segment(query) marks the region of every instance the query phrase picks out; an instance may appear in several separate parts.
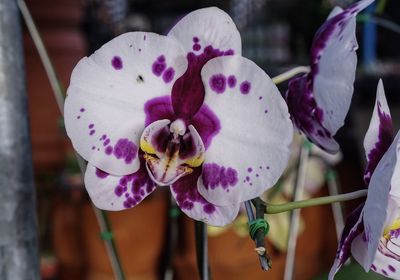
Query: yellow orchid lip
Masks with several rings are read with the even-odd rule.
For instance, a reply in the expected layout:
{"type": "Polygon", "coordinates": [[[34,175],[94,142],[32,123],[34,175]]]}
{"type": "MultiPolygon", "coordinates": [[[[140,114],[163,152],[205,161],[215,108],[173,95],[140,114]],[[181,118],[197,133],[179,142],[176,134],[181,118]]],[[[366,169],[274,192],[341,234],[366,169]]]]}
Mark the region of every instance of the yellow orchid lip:
{"type": "Polygon", "coordinates": [[[385,228],[383,233],[383,237],[388,240],[390,239],[392,235],[391,232],[393,231],[400,230],[400,219],[396,219],[391,225],[385,228]]]}

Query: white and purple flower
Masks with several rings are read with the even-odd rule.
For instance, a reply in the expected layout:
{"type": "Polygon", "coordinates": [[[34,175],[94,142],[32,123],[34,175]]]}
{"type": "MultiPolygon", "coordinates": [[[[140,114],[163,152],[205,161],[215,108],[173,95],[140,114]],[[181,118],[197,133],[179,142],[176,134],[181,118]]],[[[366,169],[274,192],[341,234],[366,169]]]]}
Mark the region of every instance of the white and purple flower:
{"type": "Polygon", "coordinates": [[[293,129],[285,102],[274,84],[261,68],[241,55],[241,42],[240,35],[231,18],[218,8],[206,8],[192,12],[179,21],[166,36],[142,32],[126,33],[110,41],[89,57],[83,58],[73,71],[65,105],[65,120],[67,132],[76,150],[88,163],[85,178],[86,189],[97,207],[108,210],[120,210],[136,206],[158,186],[171,186],[171,191],[179,206],[189,217],[219,226],[229,223],[236,217],[241,202],[256,197],[274,184],[283,172],[288,160],[293,129]]]}
{"type": "Polygon", "coordinates": [[[383,84],[381,80],[378,85],[376,101],[372,119],[364,140],[364,147],[368,163],[365,171],[364,180],[368,186],[368,194],[366,202],[360,205],[350,216],[347,221],[339,243],[336,259],[330,273],[329,279],[333,279],[334,275],[347,259],[351,252],[353,256],[367,271],[371,270],[394,279],[400,279],[400,162],[398,158],[400,154],[400,133],[393,139],[392,121],[384,92],[383,84]]]}
{"type": "Polygon", "coordinates": [[[353,92],[353,86],[357,61],[356,51],[358,47],[355,34],[356,22],[356,15],[375,0],[362,0],[345,9],[335,8],[331,13],[327,20],[318,30],[312,43],[310,58],[311,71],[291,80],[286,95],[286,99],[292,119],[297,128],[305,134],[312,142],[328,152],[337,153],[340,147],[333,137],[343,124],[350,105],[353,92]]]}

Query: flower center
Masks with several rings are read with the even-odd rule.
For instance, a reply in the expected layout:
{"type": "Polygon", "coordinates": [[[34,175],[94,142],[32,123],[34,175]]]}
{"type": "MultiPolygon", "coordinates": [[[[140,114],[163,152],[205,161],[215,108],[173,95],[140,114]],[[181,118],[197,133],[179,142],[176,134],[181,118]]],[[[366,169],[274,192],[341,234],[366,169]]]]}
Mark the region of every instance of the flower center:
{"type": "Polygon", "coordinates": [[[204,145],[200,137],[195,128],[191,125],[187,126],[183,120],[178,119],[171,123],[169,120],[161,120],[154,122],[145,128],[141,138],[140,145],[141,149],[145,152],[144,158],[146,161],[146,167],[151,178],[154,182],[161,186],[171,185],[180,178],[193,172],[193,168],[201,165],[204,160],[204,145]]]}
{"type": "Polygon", "coordinates": [[[392,224],[384,229],[383,235],[381,239],[380,240],[378,250],[385,255],[393,258],[397,260],[400,260],[400,219],[396,219],[392,224]]]}

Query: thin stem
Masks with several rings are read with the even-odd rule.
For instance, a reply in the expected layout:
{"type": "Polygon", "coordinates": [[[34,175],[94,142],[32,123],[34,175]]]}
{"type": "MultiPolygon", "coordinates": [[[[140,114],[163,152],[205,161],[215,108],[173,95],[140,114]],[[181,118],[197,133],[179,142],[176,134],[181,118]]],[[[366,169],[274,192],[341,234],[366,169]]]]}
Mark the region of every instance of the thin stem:
{"type": "Polygon", "coordinates": [[[201,280],[210,280],[210,273],[208,263],[208,250],[207,229],[207,225],[204,223],[199,221],[195,221],[195,237],[196,251],[198,271],[199,271],[200,277],[201,280]]]}
{"type": "MultiPolygon", "coordinates": [[[[339,242],[341,235],[341,233],[345,225],[343,212],[340,203],[336,202],[331,204],[334,219],[335,223],[335,227],[337,236],[338,243],[339,242]]],[[[326,178],[328,186],[329,194],[330,196],[339,194],[339,186],[337,176],[335,171],[331,168],[330,167],[326,173],[326,178]]]]}
{"type": "Polygon", "coordinates": [[[360,190],[354,192],[333,196],[329,196],[310,199],[306,200],[296,201],[288,203],[276,205],[270,204],[266,204],[266,214],[275,214],[290,211],[296,209],[306,208],[309,207],[329,204],[338,202],[342,202],[359,198],[363,197],[367,195],[367,190],[360,190]]]}
{"type": "MultiPolygon", "coordinates": [[[[28,8],[23,0],[17,0],[17,3],[38,52],[43,64],[52,88],[59,110],[63,116],[64,92],[57,75],[41,37],[28,8]]],[[[113,238],[104,239],[106,249],[116,279],[120,280],[124,280],[125,278],[121,263],[119,259],[113,238]]],[[[107,217],[107,213],[104,211],[99,209],[92,205],[99,226],[102,233],[111,233],[111,227],[107,217]]],[[[86,169],[86,161],[75,152],[75,156],[81,171],[83,177],[86,169]]]]}
{"type": "Polygon", "coordinates": [[[310,71],[310,67],[306,66],[298,66],[287,71],[272,78],[272,81],[276,84],[278,84],[290,79],[295,76],[299,74],[305,73],[309,73],[310,71]]]}
{"type": "MultiPolygon", "coordinates": [[[[290,222],[290,226],[288,243],[288,247],[285,266],[284,277],[285,280],[289,280],[293,279],[294,270],[295,264],[295,254],[297,242],[297,234],[299,226],[300,210],[296,209],[291,213],[290,222]]],[[[294,195],[293,200],[296,201],[302,198],[304,190],[307,170],[308,160],[310,152],[310,143],[304,138],[302,138],[301,145],[300,156],[298,164],[294,189],[294,195]]]]}
{"type": "MultiPolygon", "coordinates": [[[[266,271],[270,269],[271,267],[271,260],[267,253],[265,243],[265,239],[264,234],[262,229],[261,229],[256,232],[255,241],[256,246],[255,250],[257,253],[262,270],[266,271]]],[[[258,202],[258,200],[254,200],[254,203],[256,207],[256,217],[259,218],[264,218],[265,206],[261,203],[258,202]]],[[[253,221],[256,219],[255,218],[251,204],[251,201],[245,201],[245,207],[249,222],[253,221]]]]}

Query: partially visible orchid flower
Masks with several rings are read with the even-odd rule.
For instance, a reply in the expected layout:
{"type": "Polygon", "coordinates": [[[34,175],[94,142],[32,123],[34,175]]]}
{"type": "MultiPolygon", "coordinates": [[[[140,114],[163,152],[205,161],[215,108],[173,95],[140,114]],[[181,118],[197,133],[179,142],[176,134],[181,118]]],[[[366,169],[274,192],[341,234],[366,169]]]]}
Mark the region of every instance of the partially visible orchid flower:
{"type": "Polygon", "coordinates": [[[343,126],[351,101],[357,61],[356,51],[358,47],[355,34],[356,22],[356,15],[375,0],[362,0],[350,6],[346,9],[335,8],[325,22],[316,33],[311,47],[310,62],[311,72],[290,80],[286,99],[293,122],[300,131],[315,144],[330,153],[337,153],[340,147],[333,137],[339,128],[343,126]]]}
{"type": "Polygon", "coordinates": [[[287,164],[293,129],[285,102],[274,84],[261,68],[241,55],[241,42],[240,35],[231,18],[218,8],[206,8],[192,12],[180,20],[166,36],[142,32],[126,33],[110,41],[89,57],[83,58],[73,71],[65,105],[65,120],[67,132],[76,150],[88,163],[84,183],[96,207],[108,210],[120,210],[133,207],[155,190],[156,186],[171,186],[171,191],[179,206],[188,216],[212,225],[222,226],[230,222],[236,217],[241,202],[254,198],[276,183],[287,164]]]}
{"type": "Polygon", "coordinates": [[[394,279],[400,279],[400,159],[400,133],[393,139],[392,121],[384,92],[383,84],[381,80],[378,85],[376,101],[372,119],[364,140],[364,147],[368,163],[365,171],[364,180],[368,186],[368,193],[366,202],[360,205],[350,216],[347,221],[339,243],[336,259],[330,273],[329,279],[333,279],[334,275],[349,257],[350,251],[354,257],[367,271],[371,270],[394,279]]]}

